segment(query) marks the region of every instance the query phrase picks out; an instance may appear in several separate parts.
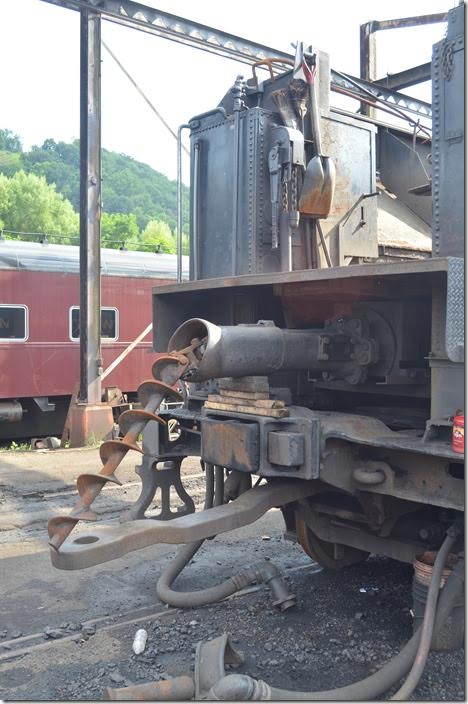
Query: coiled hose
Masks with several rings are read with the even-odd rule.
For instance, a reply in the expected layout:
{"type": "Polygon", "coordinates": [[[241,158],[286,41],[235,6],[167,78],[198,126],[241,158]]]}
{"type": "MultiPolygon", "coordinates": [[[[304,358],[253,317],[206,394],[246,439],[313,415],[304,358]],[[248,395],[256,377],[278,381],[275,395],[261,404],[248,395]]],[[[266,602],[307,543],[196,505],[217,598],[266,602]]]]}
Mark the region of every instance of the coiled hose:
{"type": "MultiPolygon", "coordinates": [[[[422,625],[400,652],[377,672],[361,681],[339,688],[316,692],[302,692],[285,690],[273,687],[262,681],[240,674],[228,675],[219,681],[211,690],[208,696],[209,700],[240,701],[258,700],[307,701],[359,701],[375,699],[389,689],[409,671],[419,651],[419,646],[422,636],[422,625]]],[[[435,609],[435,620],[433,633],[437,634],[442,628],[456,603],[463,593],[464,587],[464,561],[459,561],[442,590],[437,604],[433,606],[425,605],[430,614],[435,609]]],[[[434,568],[432,579],[439,587],[441,574],[437,575],[434,568]]],[[[452,536],[449,534],[447,542],[451,543],[452,536]]],[[[412,677],[411,684],[415,681],[412,677]]]]}
{"type": "MultiPolygon", "coordinates": [[[[203,544],[205,540],[200,540],[183,546],[174,559],[162,573],[156,585],[157,594],[160,600],[176,608],[193,608],[217,602],[229,596],[254,583],[266,583],[271,590],[275,600],[274,605],[279,607],[283,611],[295,605],[295,597],[289,593],[285,584],[276,566],[270,562],[262,562],[253,569],[245,570],[231,577],[218,585],[200,590],[188,592],[179,592],[172,589],[173,583],[203,544]]],[[[206,479],[206,489],[204,510],[222,504],[224,499],[223,490],[224,468],[205,463],[206,479]]]]}

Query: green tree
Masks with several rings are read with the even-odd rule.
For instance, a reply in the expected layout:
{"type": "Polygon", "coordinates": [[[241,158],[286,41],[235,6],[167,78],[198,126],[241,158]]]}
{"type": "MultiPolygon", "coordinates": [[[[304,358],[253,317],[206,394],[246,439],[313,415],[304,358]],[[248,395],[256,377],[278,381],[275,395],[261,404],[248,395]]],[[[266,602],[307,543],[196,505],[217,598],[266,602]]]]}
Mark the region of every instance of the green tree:
{"type": "Polygon", "coordinates": [[[22,168],[22,154],[18,152],[12,152],[4,150],[5,151],[0,150],[0,172],[6,176],[12,176],[22,168]]]}
{"type": "MultiPolygon", "coordinates": [[[[147,165],[128,156],[102,149],[102,195],[105,212],[111,214],[135,216],[137,225],[140,230],[144,229],[151,220],[165,222],[172,231],[176,226],[176,183],[147,165]]],[[[22,170],[26,173],[45,177],[48,184],[55,184],[56,191],[70,202],[75,211],[79,211],[79,139],[68,143],[48,138],[39,146],[34,146],[28,151],[22,151],[21,139],[10,130],[0,130],[0,173],[10,177],[22,170]]],[[[189,219],[189,189],[183,185],[183,233],[187,236],[189,219]]],[[[127,222],[131,231],[134,231],[134,223],[127,222]]],[[[39,223],[32,229],[40,230],[39,223]]],[[[186,240],[184,236],[184,247],[186,250],[186,240]]],[[[166,240],[166,247],[171,245],[166,240]]]]}
{"type": "Polygon", "coordinates": [[[20,137],[9,129],[0,129],[0,151],[17,152],[22,152],[22,145],[20,137]]]}
{"type": "Polygon", "coordinates": [[[103,212],[101,218],[101,241],[103,247],[115,248],[119,248],[121,244],[125,244],[127,248],[132,247],[138,243],[139,234],[139,230],[135,214],[113,213],[103,212]]]}
{"type": "MultiPolygon", "coordinates": [[[[141,249],[149,250],[151,246],[155,251],[159,246],[162,252],[174,254],[177,248],[176,240],[168,224],[160,220],[151,220],[141,234],[138,245],[147,245],[141,249]]],[[[139,248],[137,245],[135,249],[139,248]]]]}
{"type": "MultiPolygon", "coordinates": [[[[45,178],[19,171],[11,179],[0,173],[0,219],[3,220],[5,229],[23,233],[41,232],[51,236],[49,240],[60,242],[64,240],[59,237],[54,239],[53,235],[77,236],[78,230],[78,215],[74,211],[72,205],[61,194],[57,193],[54,185],[47,184],[45,178]]],[[[34,239],[23,234],[20,239],[34,239]]]]}

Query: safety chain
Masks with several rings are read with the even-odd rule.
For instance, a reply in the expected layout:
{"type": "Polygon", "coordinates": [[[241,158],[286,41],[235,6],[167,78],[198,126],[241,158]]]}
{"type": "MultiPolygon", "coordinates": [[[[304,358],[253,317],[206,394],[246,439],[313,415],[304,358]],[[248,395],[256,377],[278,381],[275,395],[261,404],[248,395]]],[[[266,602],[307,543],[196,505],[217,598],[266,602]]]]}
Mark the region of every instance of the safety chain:
{"type": "Polygon", "coordinates": [[[285,178],[282,182],[282,198],[281,207],[282,211],[287,212],[289,209],[289,201],[288,186],[288,182],[285,178]]]}
{"type": "Polygon", "coordinates": [[[291,181],[291,208],[293,211],[298,210],[297,187],[297,182],[298,172],[297,167],[293,166],[292,168],[291,181]]]}
{"type": "Polygon", "coordinates": [[[452,77],[454,69],[454,62],[453,58],[454,52],[454,42],[449,42],[445,40],[443,49],[442,66],[442,74],[445,80],[450,81],[452,77]]]}

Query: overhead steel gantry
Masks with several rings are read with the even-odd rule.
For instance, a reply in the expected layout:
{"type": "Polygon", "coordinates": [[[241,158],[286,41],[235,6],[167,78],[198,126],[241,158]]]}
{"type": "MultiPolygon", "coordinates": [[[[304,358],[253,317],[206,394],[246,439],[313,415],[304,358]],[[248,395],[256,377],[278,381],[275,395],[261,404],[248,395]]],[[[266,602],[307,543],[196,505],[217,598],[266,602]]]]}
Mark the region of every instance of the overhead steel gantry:
{"type": "MultiPolygon", "coordinates": [[[[75,10],[87,10],[98,14],[106,20],[142,31],[220,56],[251,65],[268,57],[290,60],[294,58],[292,54],[219,30],[176,15],[143,5],[132,0],[42,0],[55,5],[75,10]]],[[[431,105],[424,101],[417,99],[362,78],[354,77],[331,69],[331,90],[343,88],[355,94],[368,97],[369,92],[385,101],[390,106],[396,106],[421,117],[431,118],[431,105]]]]}
{"type": "MultiPolygon", "coordinates": [[[[75,423],[74,444],[85,444],[91,436],[98,441],[112,428],[112,413],[101,404],[101,386],[102,364],[100,334],[100,219],[101,197],[100,151],[101,139],[100,61],[101,39],[101,18],[223,57],[251,65],[273,57],[291,62],[293,55],[169,13],[129,0],[41,0],[51,4],[77,11],[81,13],[80,38],[80,328],[80,390],[75,423]]],[[[414,124],[421,118],[431,118],[431,104],[361,78],[357,78],[331,69],[331,90],[368,102],[378,101],[375,106],[388,111],[400,110],[400,114],[410,113],[416,116],[414,124]]]]}

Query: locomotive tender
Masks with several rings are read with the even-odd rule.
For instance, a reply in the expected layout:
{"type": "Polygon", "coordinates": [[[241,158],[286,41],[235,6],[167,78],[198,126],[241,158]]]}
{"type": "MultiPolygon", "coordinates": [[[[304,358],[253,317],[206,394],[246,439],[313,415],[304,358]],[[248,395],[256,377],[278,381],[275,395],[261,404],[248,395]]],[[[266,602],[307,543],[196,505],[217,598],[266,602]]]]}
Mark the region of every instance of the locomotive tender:
{"type": "MultiPolygon", "coordinates": [[[[144,382],[139,391],[145,410],[120,417],[123,440],[104,443],[100,452],[103,465],[100,475],[84,475],[78,479],[79,502],[70,516],[59,516],[48,522],[52,563],[63,570],[85,568],[157,542],[188,543],[158,585],[159,597],[171,604],[195,605],[195,597],[177,599],[169,587],[204,539],[253,521],[272,506],[281,507],[288,536],[324,567],[336,569],[364,560],[372,552],[410,563],[425,550],[439,548],[449,527],[458,522],[464,507],[464,457],[451,449],[452,416],[464,407],[463,276],[464,202],[464,82],[463,5],[449,11],[447,36],[433,48],[433,143],[423,136],[329,107],[329,56],[311,48],[298,61],[315,74],[323,148],[318,150],[306,82],[298,77],[298,65],[265,81],[238,79],[216,108],[189,121],[191,148],[191,229],[190,280],[153,289],[154,350],[166,354],[153,365],[154,382],[144,382]],[[134,444],[141,431],[143,436],[142,490],[126,524],[98,526],[74,539],[66,540],[78,521],[93,519],[89,506],[134,444]],[[328,212],[318,214],[304,206],[310,164],[317,158],[336,167],[336,183],[328,212]],[[180,482],[181,461],[188,455],[200,456],[207,475],[206,510],[196,513],[180,482]],[[184,407],[153,414],[180,377],[189,390],[184,407]],[[415,258],[407,241],[408,233],[421,243],[426,233],[424,223],[432,227],[432,256],[415,258]],[[158,487],[163,491],[163,520],[143,520],[158,487]],[[170,511],[168,487],[172,484],[185,504],[177,516],[170,511]],[[267,481],[251,489],[252,474],[267,481]]],[[[277,603],[289,601],[284,593],[277,603]]]]}
{"type": "MultiPolygon", "coordinates": [[[[464,185],[463,163],[463,7],[449,12],[447,38],[433,47],[433,145],[416,141],[411,153],[407,134],[346,116],[328,108],[328,57],[317,51],[321,125],[326,153],[336,164],[336,187],[330,215],[322,225],[333,267],[327,267],[314,220],[298,213],[297,197],[307,158],[299,162],[300,116],[295,108],[292,71],[258,85],[255,80],[237,84],[223,97],[218,110],[190,122],[192,181],[191,282],[159,288],[153,291],[156,351],[182,349],[194,338],[207,338],[206,350],[192,378],[189,408],[179,415],[181,437],[173,443],[159,430],[159,455],[193,454],[193,436],[183,433],[195,424],[200,433],[199,455],[214,465],[275,479],[291,477],[314,481],[314,496],[282,508],[288,531],[317,562],[334,569],[363,558],[371,551],[412,563],[415,555],[441,543],[445,530],[464,506],[463,457],[451,451],[451,417],[464,406],[463,319],[464,185]],[[376,152],[381,185],[398,194],[399,207],[431,224],[431,197],[408,192],[423,183],[414,165],[425,147],[432,152],[432,210],[432,258],[386,263],[379,252],[379,209],[386,211],[385,193],[376,196],[376,152]],[[288,396],[288,418],[272,418],[209,407],[208,394],[217,394],[212,377],[267,375],[274,397],[288,396]],[[279,246],[272,249],[272,224],[278,203],[270,159],[275,148],[280,149],[279,246]],[[447,78],[443,58],[453,42],[454,72],[447,78]],[[290,333],[295,360],[287,361],[288,341],[276,342],[279,332],[290,333]]],[[[311,147],[306,122],[303,137],[306,154],[311,147]]]]}

